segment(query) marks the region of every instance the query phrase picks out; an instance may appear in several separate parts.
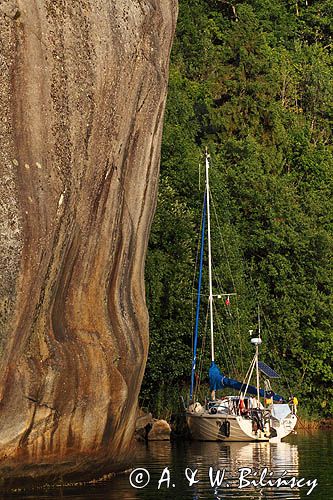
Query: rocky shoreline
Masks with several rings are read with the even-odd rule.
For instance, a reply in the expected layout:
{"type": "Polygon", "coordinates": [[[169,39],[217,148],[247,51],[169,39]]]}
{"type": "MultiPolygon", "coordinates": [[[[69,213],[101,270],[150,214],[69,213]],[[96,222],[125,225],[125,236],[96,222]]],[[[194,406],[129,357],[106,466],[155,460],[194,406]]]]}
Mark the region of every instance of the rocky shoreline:
{"type": "Polygon", "coordinates": [[[139,415],[136,422],[135,437],[136,441],[163,441],[170,440],[172,430],[170,424],[166,420],[162,419],[154,419],[151,413],[145,413],[140,410],[139,415]]]}

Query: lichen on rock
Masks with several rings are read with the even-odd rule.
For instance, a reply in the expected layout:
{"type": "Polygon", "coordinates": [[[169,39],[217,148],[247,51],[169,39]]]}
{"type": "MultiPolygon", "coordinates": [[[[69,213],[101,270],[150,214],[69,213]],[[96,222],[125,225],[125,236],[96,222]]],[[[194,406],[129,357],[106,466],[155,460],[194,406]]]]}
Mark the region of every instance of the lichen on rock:
{"type": "Polygon", "coordinates": [[[88,478],[121,467],[130,446],[135,427],[138,394],[143,374],[148,349],[148,323],[143,280],[144,263],[150,226],[155,208],[162,125],[167,86],[169,56],[177,12],[176,0],[93,0],[70,2],[63,0],[17,0],[18,17],[0,16],[0,123],[1,205],[0,360],[0,473],[8,485],[27,476],[31,480],[62,477],[88,478]]]}

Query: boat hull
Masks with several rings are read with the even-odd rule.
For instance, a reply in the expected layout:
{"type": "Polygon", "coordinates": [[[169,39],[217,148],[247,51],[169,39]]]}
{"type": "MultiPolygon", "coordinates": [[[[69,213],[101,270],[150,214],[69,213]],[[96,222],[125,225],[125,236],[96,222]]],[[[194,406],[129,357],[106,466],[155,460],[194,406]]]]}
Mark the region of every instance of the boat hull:
{"type": "Polygon", "coordinates": [[[236,441],[240,442],[265,441],[278,442],[292,432],[295,427],[297,420],[296,415],[291,415],[281,421],[277,422],[272,421],[271,426],[276,430],[276,436],[272,437],[269,432],[258,430],[253,430],[252,421],[241,416],[232,415],[210,414],[206,412],[198,414],[187,411],[186,416],[187,423],[191,433],[192,439],[202,441],[221,441],[225,442],[236,441]],[[228,433],[225,432],[226,422],[228,423],[228,433]]]}

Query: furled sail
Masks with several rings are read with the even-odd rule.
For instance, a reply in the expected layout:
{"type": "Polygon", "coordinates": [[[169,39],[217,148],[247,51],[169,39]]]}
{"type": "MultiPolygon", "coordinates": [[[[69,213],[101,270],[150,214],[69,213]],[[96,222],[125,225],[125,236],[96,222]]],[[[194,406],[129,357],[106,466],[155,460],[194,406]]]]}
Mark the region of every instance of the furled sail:
{"type": "MultiPolygon", "coordinates": [[[[212,362],[209,370],[210,386],[211,391],[225,388],[226,387],[241,391],[245,391],[246,387],[246,384],[233,379],[227,377],[222,374],[219,369],[215,362],[212,362]]],[[[249,385],[246,392],[252,395],[257,395],[257,388],[249,385]]],[[[273,400],[279,402],[284,401],[283,397],[277,394],[273,394],[273,400]]],[[[263,397],[267,396],[264,389],[260,389],[260,396],[263,397]]]]}
{"type": "Polygon", "coordinates": [[[195,371],[196,367],[197,351],[197,347],[199,326],[199,315],[200,307],[201,291],[202,275],[203,263],[204,247],[205,225],[206,216],[207,200],[207,194],[205,190],[203,207],[202,212],[202,227],[201,234],[200,257],[199,274],[197,294],[197,298],[196,315],[194,335],[193,350],[193,356],[191,377],[190,400],[192,400],[193,393],[194,389],[195,371]]]}

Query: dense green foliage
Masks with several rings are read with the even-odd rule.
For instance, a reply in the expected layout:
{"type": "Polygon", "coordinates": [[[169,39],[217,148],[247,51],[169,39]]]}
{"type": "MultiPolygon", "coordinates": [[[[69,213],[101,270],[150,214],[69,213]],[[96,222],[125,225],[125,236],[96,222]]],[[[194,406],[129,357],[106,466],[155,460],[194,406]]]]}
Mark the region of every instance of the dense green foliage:
{"type": "MultiPolygon", "coordinates": [[[[223,239],[217,233],[213,242],[215,267],[225,290],[238,293],[230,308],[220,307],[219,315],[223,334],[217,338],[217,359],[222,369],[230,375],[244,374],[251,357],[248,330],[256,327],[258,304],[262,312],[264,348],[262,356],[286,377],[277,390],[297,393],[303,407],[312,415],[330,416],[333,411],[333,323],[332,294],[333,205],[332,201],[333,175],[332,127],[333,111],[332,59],[333,1],[250,0],[180,0],[180,12],[170,71],[170,81],[162,150],[161,175],[158,207],[152,230],[146,269],[147,300],[150,316],[150,351],[142,393],[142,403],[159,412],[181,387],[188,387],[191,367],[194,277],[202,205],[204,148],[208,147],[212,157],[211,180],[214,201],[223,239]]],[[[209,340],[205,351],[209,359],[209,340]]]]}

